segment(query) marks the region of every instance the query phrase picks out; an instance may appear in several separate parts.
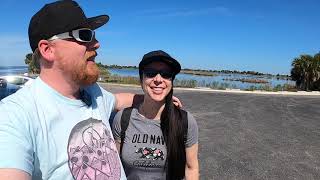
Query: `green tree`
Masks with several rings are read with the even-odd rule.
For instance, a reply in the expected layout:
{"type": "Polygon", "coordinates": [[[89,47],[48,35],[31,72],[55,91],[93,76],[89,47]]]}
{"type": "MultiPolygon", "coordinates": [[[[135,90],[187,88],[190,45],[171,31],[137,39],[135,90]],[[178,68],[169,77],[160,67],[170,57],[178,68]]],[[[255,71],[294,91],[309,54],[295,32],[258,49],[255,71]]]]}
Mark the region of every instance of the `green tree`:
{"type": "Polygon", "coordinates": [[[296,85],[299,89],[308,91],[311,90],[320,90],[320,53],[317,53],[317,54],[313,56],[309,55],[300,55],[300,57],[294,59],[292,63],[291,75],[292,79],[296,81],[296,85]]]}
{"type": "Polygon", "coordinates": [[[32,53],[28,53],[25,58],[25,64],[29,65],[32,60],[32,53]]]}
{"type": "Polygon", "coordinates": [[[38,66],[36,63],[32,58],[33,53],[28,53],[25,58],[25,64],[28,65],[28,72],[34,74],[39,74],[40,72],[39,64],[38,66]]]}
{"type": "Polygon", "coordinates": [[[109,78],[110,77],[110,73],[107,69],[106,67],[108,66],[104,65],[100,62],[98,63],[96,63],[99,69],[100,73],[100,77],[103,81],[109,78]]]}
{"type": "Polygon", "coordinates": [[[318,53],[314,56],[314,64],[313,66],[315,67],[314,80],[314,89],[316,90],[320,90],[320,52],[318,53]]]}

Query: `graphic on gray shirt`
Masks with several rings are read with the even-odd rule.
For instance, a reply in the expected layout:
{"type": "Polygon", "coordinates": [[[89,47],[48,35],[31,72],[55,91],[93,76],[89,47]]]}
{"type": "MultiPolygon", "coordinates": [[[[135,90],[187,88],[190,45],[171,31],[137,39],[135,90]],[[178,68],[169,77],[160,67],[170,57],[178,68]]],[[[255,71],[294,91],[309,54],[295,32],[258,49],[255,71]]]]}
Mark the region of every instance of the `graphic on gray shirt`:
{"type": "MultiPolygon", "coordinates": [[[[166,145],[162,133],[160,125],[160,120],[154,120],[148,119],[141,115],[135,107],[132,112],[123,145],[122,154],[123,165],[128,179],[165,179],[165,174],[164,169],[167,152],[166,149],[166,145]]],[[[198,127],[196,122],[193,116],[188,112],[188,132],[187,136],[186,147],[190,147],[198,142],[198,127]]],[[[116,115],[113,122],[113,131],[114,137],[116,141],[120,142],[121,124],[120,126],[121,116],[123,111],[119,111],[116,115]]]]}

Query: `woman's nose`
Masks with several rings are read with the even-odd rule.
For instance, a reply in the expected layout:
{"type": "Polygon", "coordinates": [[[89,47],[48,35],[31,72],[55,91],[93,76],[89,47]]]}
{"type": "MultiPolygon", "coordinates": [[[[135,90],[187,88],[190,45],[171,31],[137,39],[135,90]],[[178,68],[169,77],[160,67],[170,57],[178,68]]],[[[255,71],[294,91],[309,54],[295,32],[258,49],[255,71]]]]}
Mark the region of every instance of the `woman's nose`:
{"type": "Polygon", "coordinates": [[[163,80],[161,75],[159,73],[155,76],[154,80],[155,78],[155,81],[160,82],[163,80]]]}

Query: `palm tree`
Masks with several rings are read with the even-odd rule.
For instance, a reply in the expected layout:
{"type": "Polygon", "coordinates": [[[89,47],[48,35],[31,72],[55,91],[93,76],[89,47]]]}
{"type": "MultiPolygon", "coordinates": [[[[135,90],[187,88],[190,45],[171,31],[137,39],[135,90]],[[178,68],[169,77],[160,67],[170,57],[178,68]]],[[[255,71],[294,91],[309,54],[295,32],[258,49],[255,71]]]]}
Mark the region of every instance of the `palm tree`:
{"type": "Polygon", "coordinates": [[[308,55],[302,55],[298,58],[295,58],[292,63],[293,69],[292,67],[291,73],[292,79],[296,81],[296,85],[299,89],[306,90],[308,85],[307,85],[308,78],[309,80],[307,72],[309,59],[312,57],[308,55]]]}
{"type": "Polygon", "coordinates": [[[320,90],[320,52],[316,54],[315,54],[313,58],[314,75],[313,84],[314,87],[312,88],[315,90],[320,90]]]}
{"type": "Polygon", "coordinates": [[[291,70],[291,75],[292,79],[296,81],[296,86],[300,89],[308,91],[311,90],[316,90],[320,89],[320,85],[319,87],[320,81],[320,53],[317,54],[313,56],[307,55],[300,55],[300,57],[299,58],[295,58],[292,63],[293,68],[291,70]]]}

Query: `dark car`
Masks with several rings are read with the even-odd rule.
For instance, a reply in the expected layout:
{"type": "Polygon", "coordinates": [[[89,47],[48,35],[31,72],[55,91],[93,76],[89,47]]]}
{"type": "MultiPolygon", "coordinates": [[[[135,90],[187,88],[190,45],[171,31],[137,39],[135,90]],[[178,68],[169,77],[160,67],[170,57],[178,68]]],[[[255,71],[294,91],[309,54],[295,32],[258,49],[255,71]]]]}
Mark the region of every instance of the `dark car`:
{"type": "Polygon", "coordinates": [[[6,97],[14,93],[21,88],[20,87],[20,86],[8,83],[6,79],[0,78],[0,100],[1,100],[6,97]]]}

